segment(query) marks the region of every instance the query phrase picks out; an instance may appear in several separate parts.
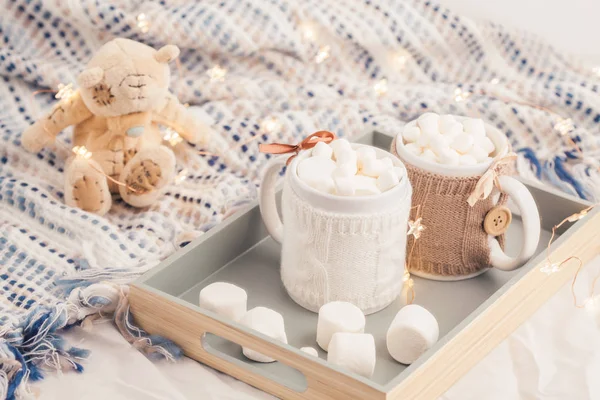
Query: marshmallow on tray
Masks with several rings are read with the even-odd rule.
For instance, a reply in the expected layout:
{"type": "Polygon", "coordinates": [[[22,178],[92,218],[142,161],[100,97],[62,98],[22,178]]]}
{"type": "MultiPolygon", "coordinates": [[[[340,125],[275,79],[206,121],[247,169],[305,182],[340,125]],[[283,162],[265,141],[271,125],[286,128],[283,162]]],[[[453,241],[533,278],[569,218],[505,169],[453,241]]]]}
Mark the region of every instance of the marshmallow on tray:
{"type": "MultiPolygon", "coordinates": [[[[371,146],[357,146],[355,150],[346,139],[337,139],[328,144],[319,141],[310,152],[310,157],[305,157],[298,162],[296,173],[301,181],[316,190],[325,193],[348,197],[355,196],[369,196],[381,194],[399,184],[401,180],[405,178],[404,167],[396,166],[390,157],[377,158],[377,151],[371,146]]],[[[418,129],[416,123],[411,127],[418,129]]]]}
{"type": "MultiPolygon", "coordinates": [[[[264,307],[255,307],[247,312],[241,319],[240,323],[248,328],[253,329],[267,336],[287,344],[287,336],[285,330],[284,320],[281,314],[271,309],[264,307]]],[[[260,353],[247,347],[243,347],[243,355],[254,361],[265,363],[275,362],[274,359],[260,353]]]]}
{"type": "Polygon", "coordinates": [[[401,135],[406,150],[411,153],[429,162],[455,166],[460,165],[472,165],[491,162],[495,147],[494,143],[486,135],[485,125],[482,119],[466,118],[457,118],[452,115],[444,115],[440,116],[434,113],[425,113],[416,120],[406,124],[401,135]]]}
{"type": "Polygon", "coordinates": [[[247,294],[245,290],[235,285],[224,282],[216,282],[207,286],[200,291],[199,298],[199,305],[200,307],[237,321],[246,313],[247,307],[247,294]]]}
{"type": "Polygon", "coordinates": [[[427,310],[419,305],[412,304],[404,307],[397,313],[388,330],[386,340],[388,350],[391,356],[397,361],[403,364],[410,364],[417,360],[420,356],[437,342],[439,335],[439,328],[438,323],[434,316],[427,310]]]}
{"type": "Polygon", "coordinates": [[[362,333],[355,333],[339,332],[334,334],[329,345],[329,350],[327,359],[328,363],[347,369],[355,373],[363,376],[369,378],[373,375],[376,362],[376,348],[373,335],[362,333]]]}
{"type": "Polygon", "coordinates": [[[312,347],[303,347],[299,349],[301,350],[301,351],[306,353],[315,357],[318,357],[318,354],[317,350],[312,347]]]}
{"type": "Polygon", "coordinates": [[[318,314],[317,331],[317,343],[323,350],[327,351],[332,337],[336,332],[360,333],[364,333],[365,321],[365,317],[362,311],[358,307],[348,302],[338,301],[334,301],[326,304],[321,307],[318,314]]]}

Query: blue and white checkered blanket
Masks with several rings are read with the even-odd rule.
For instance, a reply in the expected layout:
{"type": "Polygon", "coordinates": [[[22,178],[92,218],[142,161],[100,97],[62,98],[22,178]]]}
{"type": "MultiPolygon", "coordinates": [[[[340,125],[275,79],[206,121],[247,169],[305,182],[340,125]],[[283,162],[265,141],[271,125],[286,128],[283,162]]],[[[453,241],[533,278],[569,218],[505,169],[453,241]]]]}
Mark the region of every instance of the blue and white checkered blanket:
{"type": "MultiPolygon", "coordinates": [[[[594,202],[600,200],[599,148],[600,104],[598,72],[527,33],[488,23],[476,23],[428,1],[245,0],[169,1],[138,2],[91,0],[62,2],[33,0],[1,0],[0,21],[0,396],[13,397],[27,378],[40,378],[40,366],[81,369],[78,359],[86,354],[61,342],[59,330],[103,309],[114,310],[115,287],[97,282],[126,283],[255,197],[259,171],[268,156],[258,153],[258,142],[296,142],[315,130],[326,129],[348,138],[374,129],[395,133],[409,120],[426,111],[480,116],[506,133],[518,154],[518,173],[594,202]],[[172,90],[198,117],[207,120],[231,145],[231,158],[202,155],[184,143],[177,148],[182,183],[171,186],[157,205],[145,210],[135,209],[118,200],[107,217],[99,217],[63,205],[63,167],[69,151],[61,146],[49,147],[34,155],[22,150],[20,133],[54,102],[52,93],[32,94],[39,89],[55,89],[59,83],[71,83],[100,44],[119,36],[141,41],[157,48],[169,42],[181,47],[181,68],[173,70],[172,90]],[[225,70],[223,79],[215,79],[216,65],[225,70]],[[569,117],[575,126],[573,131],[563,129],[569,117]],[[568,137],[584,152],[577,152],[568,137]]],[[[70,144],[69,129],[58,136],[61,143],[70,144]]]]}

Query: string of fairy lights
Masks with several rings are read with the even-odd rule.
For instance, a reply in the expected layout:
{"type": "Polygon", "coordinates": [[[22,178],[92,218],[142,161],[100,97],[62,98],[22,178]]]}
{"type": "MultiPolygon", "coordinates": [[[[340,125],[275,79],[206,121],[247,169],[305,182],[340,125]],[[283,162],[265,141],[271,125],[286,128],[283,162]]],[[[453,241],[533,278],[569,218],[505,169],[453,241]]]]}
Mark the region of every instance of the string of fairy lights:
{"type": "MultiPolygon", "coordinates": [[[[519,104],[541,110],[552,116],[554,120],[553,129],[584,158],[583,150],[571,139],[571,134],[575,129],[575,124],[571,118],[563,118],[555,113],[549,108],[484,91],[474,93],[462,87],[458,87],[454,89],[451,101],[458,103],[466,102],[476,95],[484,95],[492,99],[504,101],[508,103],[519,104]]],[[[556,229],[569,222],[574,222],[586,216],[595,205],[568,217],[552,229],[552,237],[547,245],[548,251],[547,261],[540,271],[549,274],[557,273],[568,262],[572,260],[580,260],[575,255],[559,262],[551,261],[551,246],[556,229]]],[[[410,220],[407,235],[413,237],[412,245],[409,251],[409,260],[416,242],[420,237],[425,228],[424,222],[417,211],[416,219],[410,220]]],[[[266,116],[260,123],[260,132],[266,134],[274,134],[279,132],[284,128],[282,123],[276,116],[266,116]]],[[[205,72],[211,83],[223,83],[227,78],[228,70],[217,63],[205,72]]],[[[315,43],[319,40],[318,30],[313,22],[305,22],[298,25],[304,40],[315,43]]],[[[404,69],[412,56],[405,50],[399,50],[390,56],[398,72],[404,69]]],[[[170,127],[166,127],[163,131],[163,140],[173,147],[180,145],[184,140],[178,131],[170,127]]],[[[321,64],[327,62],[331,57],[331,47],[327,44],[320,44],[316,53],[313,58],[314,64],[321,64]]],[[[72,83],[66,84],[60,83],[55,97],[61,101],[70,101],[75,94],[72,83]]],[[[411,266],[406,265],[403,279],[407,287],[407,303],[412,303],[415,298],[414,282],[409,271],[411,266]]],[[[145,13],[139,13],[136,18],[136,25],[141,33],[146,34],[151,30],[152,22],[145,13]]],[[[372,87],[376,96],[381,97],[386,96],[389,90],[387,77],[376,81],[372,87]]],[[[84,146],[75,146],[70,150],[78,157],[88,160],[92,158],[92,153],[84,146]]],[[[175,178],[175,183],[179,184],[185,180],[188,173],[187,169],[183,169],[175,178]]],[[[585,307],[595,302],[593,295],[597,277],[593,282],[590,298],[584,302],[585,307]]],[[[572,289],[575,305],[578,306],[573,287],[581,266],[580,265],[573,279],[572,289]]],[[[495,77],[488,82],[492,85],[497,85],[501,82],[499,78],[495,77]]],[[[600,78],[600,67],[595,67],[590,71],[600,78]]],[[[220,157],[220,154],[201,151],[197,154],[210,155],[220,157]]],[[[244,145],[260,136],[256,136],[236,147],[244,145]]],[[[122,185],[125,183],[117,182],[122,185]]]]}

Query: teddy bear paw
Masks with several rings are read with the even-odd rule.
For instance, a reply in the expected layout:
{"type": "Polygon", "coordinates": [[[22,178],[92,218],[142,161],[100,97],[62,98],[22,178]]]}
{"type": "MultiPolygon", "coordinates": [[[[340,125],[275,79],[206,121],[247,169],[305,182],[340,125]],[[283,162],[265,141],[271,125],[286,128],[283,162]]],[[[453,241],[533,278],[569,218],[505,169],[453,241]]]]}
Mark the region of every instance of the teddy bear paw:
{"type": "Polygon", "coordinates": [[[160,166],[151,160],[143,160],[138,164],[133,166],[125,182],[127,186],[126,189],[128,194],[145,194],[156,189],[161,180],[162,174],[160,166]]]}
{"type": "Polygon", "coordinates": [[[173,152],[163,146],[155,148],[140,150],[122,170],[120,181],[126,184],[119,187],[119,191],[123,200],[134,207],[146,207],[154,203],[160,195],[162,190],[173,178],[175,166],[175,158],[173,152]]]}
{"type": "Polygon", "coordinates": [[[104,187],[100,184],[100,180],[94,177],[83,176],[83,177],[76,181],[72,190],[73,199],[77,207],[85,211],[94,212],[98,212],[104,205],[104,187]]]}

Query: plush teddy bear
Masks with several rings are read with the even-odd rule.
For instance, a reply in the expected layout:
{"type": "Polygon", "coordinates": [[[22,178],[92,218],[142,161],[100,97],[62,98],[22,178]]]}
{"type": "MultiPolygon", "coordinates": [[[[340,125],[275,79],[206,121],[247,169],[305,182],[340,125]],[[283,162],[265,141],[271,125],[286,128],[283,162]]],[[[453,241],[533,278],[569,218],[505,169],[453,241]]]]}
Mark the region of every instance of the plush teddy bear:
{"type": "Polygon", "coordinates": [[[157,125],[169,126],[190,143],[198,143],[204,140],[209,132],[209,128],[192,117],[187,110],[168,90],[170,77],[169,63],[179,55],[179,49],[173,45],[167,45],[157,50],[138,42],[126,39],[115,39],[103,45],[78,77],[79,90],[56,104],[49,113],[29,127],[23,134],[22,143],[27,150],[37,152],[52,142],[60,131],[73,124],[73,146],[84,147],[91,153],[91,157],[73,156],[66,162],[65,201],[69,205],[102,215],[110,209],[112,201],[111,193],[119,193],[124,201],[135,207],[143,207],[151,205],[161,193],[161,189],[173,179],[175,168],[175,157],[171,149],[162,145],[163,139],[157,125]]]}

